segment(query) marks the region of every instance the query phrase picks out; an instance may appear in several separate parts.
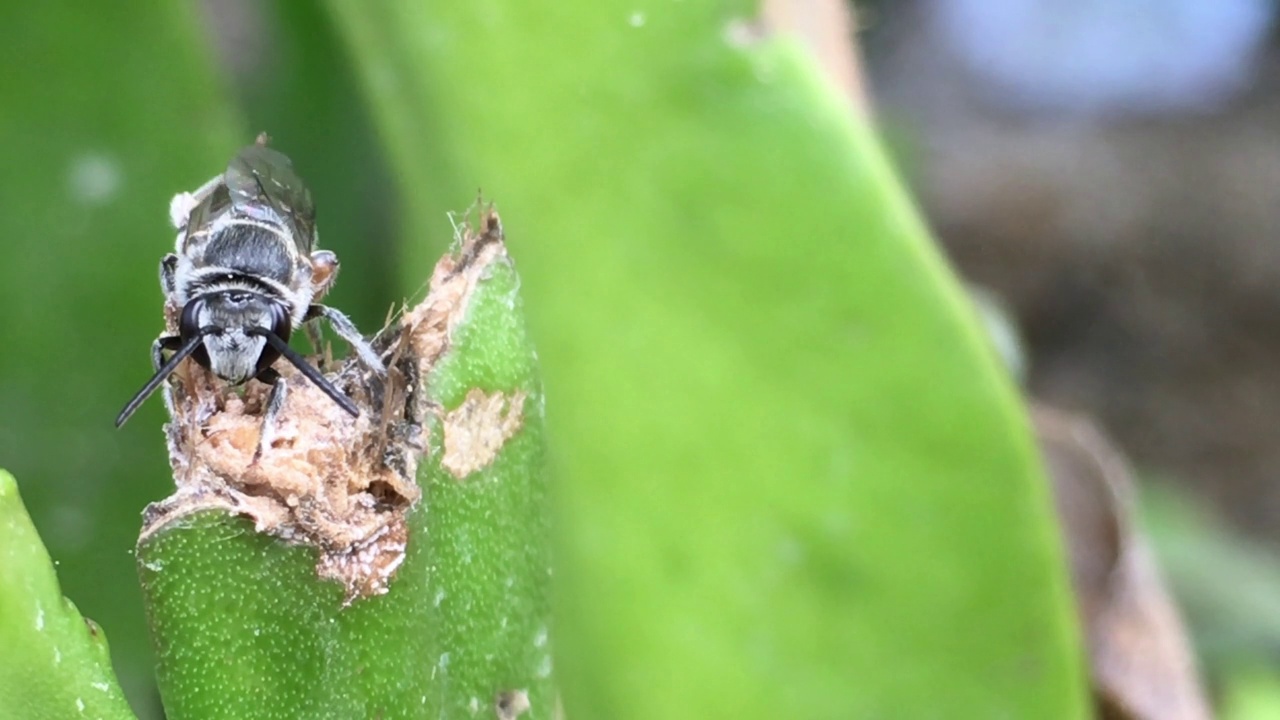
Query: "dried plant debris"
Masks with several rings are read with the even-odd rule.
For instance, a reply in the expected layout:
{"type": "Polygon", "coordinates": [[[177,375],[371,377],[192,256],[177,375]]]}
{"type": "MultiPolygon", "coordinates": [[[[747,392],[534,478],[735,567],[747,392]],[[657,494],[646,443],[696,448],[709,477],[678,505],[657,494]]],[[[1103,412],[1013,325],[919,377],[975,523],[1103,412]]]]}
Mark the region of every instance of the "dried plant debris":
{"type": "Polygon", "coordinates": [[[472,388],[458,408],[445,414],[443,431],[444,449],[441,466],[458,479],[463,479],[492,463],[507,440],[523,427],[523,408],[528,393],[518,390],[509,396],[500,392],[486,393],[478,388],[472,388]]]}
{"type": "MultiPolygon", "coordinates": [[[[408,540],[406,514],[423,496],[414,479],[426,448],[426,415],[441,411],[426,395],[421,380],[450,347],[454,331],[466,316],[471,296],[493,263],[508,262],[498,215],[490,209],[483,214],[479,228],[462,227],[457,249],[436,265],[425,300],[389,323],[371,342],[386,367],[385,375],[371,372],[352,357],[336,365],[312,357],[333,384],[357,404],[361,414],[354,418],[286,363],[276,365],[288,388],[283,408],[270,423],[263,421],[270,388],[253,380],[242,389],[230,388],[195,363],[184,363],[165,390],[171,420],[166,426],[169,454],[177,489],[172,496],[147,508],[140,542],[198,512],[216,509],[251,518],[257,531],[292,543],[317,548],[317,575],[342,583],[348,601],[384,593],[404,558],[408,540]]],[[[455,413],[481,414],[495,422],[494,428],[482,429],[462,421],[470,436],[461,463],[472,468],[488,453],[490,458],[513,425],[519,428],[523,398],[495,399],[482,393],[479,410],[469,401],[455,413]]]]}
{"type": "Polygon", "coordinates": [[[515,720],[532,708],[527,692],[523,690],[514,690],[499,693],[495,700],[496,720],[515,720]]]}
{"type": "Polygon", "coordinates": [[[1099,717],[1111,720],[1205,720],[1211,717],[1197,674],[1194,657],[1175,605],[1166,591],[1145,538],[1134,527],[1131,508],[1132,474],[1124,458],[1089,421],[1041,405],[1032,407],[1035,428],[1053,483],[1057,509],[1071,560],[1071,574],[1079,612],[1088,642],[1093,685],[1099,717]]]}

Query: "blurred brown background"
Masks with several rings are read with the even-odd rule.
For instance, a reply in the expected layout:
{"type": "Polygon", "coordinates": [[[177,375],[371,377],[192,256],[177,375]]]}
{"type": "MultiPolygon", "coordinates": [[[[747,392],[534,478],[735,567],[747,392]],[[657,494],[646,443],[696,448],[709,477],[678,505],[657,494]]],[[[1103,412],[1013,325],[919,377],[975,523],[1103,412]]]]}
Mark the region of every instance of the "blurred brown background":
{"type": "Polygon", "coordinates": [[[875,114],[930,223],[964,278],[999,298],[1022,337],[1028,392],[1039,400],[1091,419],[1131,458],[1140,482],[1140,532],[1149,535],[1194,639],[1197,655],[1222,717],[1280,717],[1280,673],[1280,232],[1280,3],[1269,0],[903,0],[855,2],[861,47],[875,114]]]}
{"type": "Polygon", "coordinates": [[[1144,470],[1192,488],[1249,532],[1280,543],[1280,270],[1280,48],[1274,28],[1275,4],[1261,0],[1070,2],[1066,0],[919,0],[860,6],[866,59],[878,112],[900,150],[900,161],[937,232],[965,277],[996,291],[1007,301],[1023,333],[1030,361],[1029,387],[1036,396],[1097,418],[1144,470]]]}

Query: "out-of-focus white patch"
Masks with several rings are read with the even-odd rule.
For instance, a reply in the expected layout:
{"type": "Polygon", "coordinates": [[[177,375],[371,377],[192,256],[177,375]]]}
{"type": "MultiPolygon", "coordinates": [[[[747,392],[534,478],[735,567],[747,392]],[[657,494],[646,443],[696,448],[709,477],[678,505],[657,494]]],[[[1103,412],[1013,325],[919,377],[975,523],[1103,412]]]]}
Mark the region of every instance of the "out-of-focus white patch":
{"type": "Polygon", "coordinates": [[[122,185],[122,173],[119,163],[108,155],[97,152],[87,152],[72,159],[67,176],[68,193],[74,203],[89,206],[101,206],[111,201],[117,196],[122,185]]]}
{"type": "Polygon", "coordinates": [[[84,548],[88,543],[93,534],[93,517],[80,506],[69,503],[55,506],[51,513],[51,524],[60,540],[60,546],[70,552],[84,548]]]}
{"type": "Polygon", "coordinates": [[[553,670],[553,661],[550,654],[545,654],[540,657],[539,662],[535,670],[535,677],[542,679],[550,677],[553,670]]]}
{"type": "Polygon", "coordinates": [[[632,27],[637,28],[643,27],[646,22],[646,17],[643,12],[636,11],[631,14],[629,18],[629,23],[632,27]]]}
{"type": "Polygon", "coordinates": [[[1001,299],[989,290],[981,287],[971,286],[970,293],[990,341],[1012,377],[1019,383],[1025,382],[1027,370],[1027,360],[1021,336],[1015,322],[1001,299]]]}
{"type": "Polygon", "coordinates": [[[1248,84],[1260,48],[1274,19],[1276,4],[1270,0],[930,0],[938,28],[973,73],[996,90],[996,100],[1020,108],[1090,115],[1204,109],[1217,106],[1248,84]]]}

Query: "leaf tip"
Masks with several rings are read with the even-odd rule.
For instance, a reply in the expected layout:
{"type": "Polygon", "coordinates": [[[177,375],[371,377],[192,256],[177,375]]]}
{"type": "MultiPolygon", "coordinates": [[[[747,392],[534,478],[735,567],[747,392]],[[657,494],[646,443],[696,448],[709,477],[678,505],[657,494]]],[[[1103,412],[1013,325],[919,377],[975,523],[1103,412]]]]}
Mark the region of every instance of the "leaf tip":
{"type": "Polygon", "coordinates": [[[0,501],[3,501],[18,497],[18,490],[16,480],[8,471],[0,468],[0,501]]]}

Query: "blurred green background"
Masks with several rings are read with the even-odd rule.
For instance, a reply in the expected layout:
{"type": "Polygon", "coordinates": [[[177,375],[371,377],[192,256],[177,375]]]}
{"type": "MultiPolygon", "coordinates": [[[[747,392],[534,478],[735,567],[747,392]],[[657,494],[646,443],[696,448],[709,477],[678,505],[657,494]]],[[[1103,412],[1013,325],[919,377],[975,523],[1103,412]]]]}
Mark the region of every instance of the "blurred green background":
{"type": "MultiPolygon", "coordinates": [[[[142,717],[158,717],[146,631],[131,553],[143,507],[172,487],[163,452],[161,403],[152,401],[120,432],[110,420],[148,373],[147,348],[160,326],[157,261],[173,244],[165,213],[170,195],[202,183],[259,130],[269,131],[310,184],[318,203],[322,245],[338,252],[344,270],[331,299],[368,332],[421,283],[452,234],[445,213],[469,207],[479,185],[505,208],[514,254],[531,288],[533,325],[546,349],[551,402],[562,392],[567,444],[584,443],[599,389],[615,381],[557,329],[582,301],[599,266],[564,266],[538,243],[588,243],[619,234],[616,260],[656,277],[634,333],[619,328],[606,342],[678,363],[682,349],[650,332],[667,298],[704,283],[707,302],[677,317],[673,337],[701,337],[724,354],[693,368],[743,367],[779,382],[752,413],[728,413],[725,425],[774,422],[767,410],[787,406],[805,368],[759,360],[761,348],[722,340],[706,327],[740,339],[755,318],[732,310],[804,284],[787,275],[771,284],[756,258],[717,234],[735,222],[698,209],[732,205],[716,172],[691,172],[660,188],[622,163],[579,175],[556,162],[567,153],[585,166],[597,152],[643,165],[732,155],[735,147],[686,130],[709,118],[765,117],[752,137],[758,167],[796,161],[770,144],[817,94],[781,69],[783,90],[756,95],[680,82],[603,92],[594,67],[575,80],[577,52],[616,64],[619,78],[710,74],[734,91],[752,68],[725,61],[697,31],[755,11],[746,3],[699,3],[664,26],[659,2],[581,11],[582,46],[562,50],[540,38],[546,55],[467,42],[523,28],[537,39],[576,25],[575,6],[533,13],[490,2],[466,10],[372,2],[151,2],[136,10],[76,3],[7,3],[0,10],[0,153],[0,465],[14,473],[70,599],[107,630],[122,685],[142,717]],[[704,114],[639,115],[633,128],[574,125],[572,110],[519,125],[509,115],[552,95],[604,107],[599,118],[629,118],[633,107],[712,108],[704,114]],[[666,221],[692,223],[681,231],[724,242],[635,250],[666,221]],[[608,211],[632,201],[659,219],[630,233],[612,233],[608,211]],[[623,34],[644,29],[698,54],[666,56],[662,46],[631,47],[623,34]],[[616,146],[581,146],[614,130],[616,146]],[[733,283],[748,276],[763,289],[753,295],[733,283]],[[616,36],[592,23],[616,14],[616,36]],[[539,162],[556,182],[537,188],[539,162]]],[[[962,3],[867,3],[859,7],[867,74],[877,113],[928,219],[962,274],[1000,292],[1028,339],[1030,392],[1101,420],[1153,479],[1148,525],[1190,619],[1216,693],[1244,716],[1273,705],[1280,652],[1280,577],[1275,558],[1280,500],[1271,409],[1280,392],[1274,268],[1279,267],[1280,67],[1267,3],[1224,3],[1258,19],[1257,39],[1225,20],[1202,27],[1246,47],[1250,70],[1176,93],[1108,84],[1107,64],[1085,85],[1108,93],[1004,74],[956,29],[969,22],[998,33],[1030,32],[992,7],[1068,13],[1067,5],[1044,2],[962,3]]],[[[973,529],[974,547],[1002,540],[1000,519],[1033,508],[1005,537],[1028,540],[1023,556],[1007,549],[1009,586],[1022,568],[1044,582],[1024,616],[1036,632],[1061,633],[1060,572],[1041,511],[1044,497],[1003,382],[990,373],[929,252],[912,249],[898,267],[924,288],[911,338],[955,340],[957,358],[908,359],[901,385],[865,392],[868,399],[934,397],[914,372],[936,367],[973,382],[973,392],[944,390],[938,407],[974,411],[1015,436],[991,464],[1011,479],[983,496],[935,494],[938,506],[899,507],[892,518],[925,524],[998,510],[990,540],[973,529]]],[[[664,424],[657,416],[629,420],[622,430],[676,447],[669,461],[697,464],[697,449],[679,445],[702,415],[664,424]]],[[[748,210],[779,223],[813,208],[767,207],[772,188],[764,177],[748,210]]],[[[789,429],[839,448],[846,439],[814,419],[845,415],[838,407],[789,429]]],[[[911,410],[884,410],[885,426],[858,425],[873,445],[912,420],[911,410]]],[[[831,239],[796,241],[796,251],[851,241],[860,229],[797,224],[831,231],[831,239]]],[[[965,598],[979,613],[1006,601],[1006,586],[965,598]]],[[[817,134],[841,132],[828,99],[812,123],[817,134]]],[[[797,313],[822,313],[841,305],[818,290],[797,313]]],[[[944,432],[931,448],[960,457],[973,449],[944,432]]],[[[1071,642],[1049,640],[1048,663],[1069,663],[1071,642]]],[[[887,323],[898,300],[913,308],[914,289],[883,295],[887,323]]],[[[626,379],[655,388],[676,366],[626,379]]],[[[915,238],[911,223],[889,219],[878,229],[915,238]]],[[[771,338],[826,348],[802,332],[771,338]]],[[[745,430],[738,451],[772,436],[745,430]]],[[[919,545],[920,555],[948,545],[946,534],[919,545]]],[[[692,386],[724,381],[693,373],[692,386]]],[[[1073,682],[1049,683],[1066,698],[1073,682]]],[[[1228,56],[1227,41],[1203,51],[1228,56]]],[[[854,461],[833,452],[832,466],[854,461]]]]}

